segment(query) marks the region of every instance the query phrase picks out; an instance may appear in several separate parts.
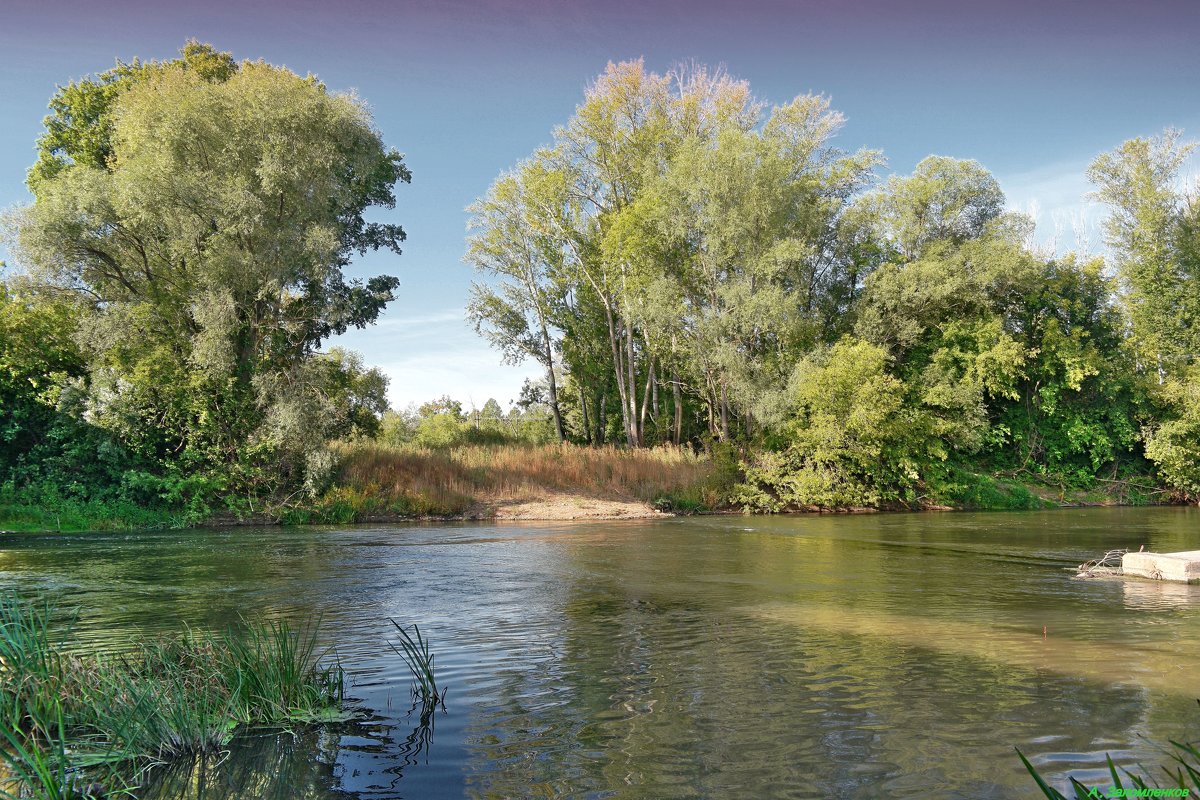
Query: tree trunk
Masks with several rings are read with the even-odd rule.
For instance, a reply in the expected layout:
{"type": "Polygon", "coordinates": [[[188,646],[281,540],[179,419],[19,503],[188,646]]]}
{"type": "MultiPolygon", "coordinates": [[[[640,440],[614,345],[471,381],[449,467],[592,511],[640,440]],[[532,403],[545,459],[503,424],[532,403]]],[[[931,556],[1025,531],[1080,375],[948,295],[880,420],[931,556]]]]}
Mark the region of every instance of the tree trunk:
{"type": "Polygon", "coordinates": [[[549,387],[550,403],[556,431],[560,443],[565,442],[565,435],[559,406],[557,388],[552,362],[547,369],[547,375],[549,387]]]}
{"type": "Polygon", "coordinates": [[[593,442],[593,433],[590,426],[586,397],[583,388],[582,381],[577,380],[578,394],[582,417],[582,428],[585,441],[590,446],[593,442]]]}
{"type": "Polygon", "coordinates": [[[627,400],[624,367],[621,357],[621,349],[618,344],[612,310],[605,300],[604,304],[615,373],[617,380],[617,385],[622,413],[622,419],[629,446],[636,446],[635,438],[627,400]]]}
{"type": "Polygon", "coordinates": [[[678,372],[678,368],[674,367],[672,374],[672,383],[674,406],[674,416],[673,443],[678,447],[681,443],[682,436],[683,410],[682,397],[679,383],[678,372]]]}
{"type": "Polygon", "coordinates": [[[704,403],[708,408],[708,434],[715,439],[716,437],[716,385],[713,380],[713,376],[710,372],[704,379],[704,403]]]}
{"type": "Polygon", "coordinates": [[[547,367],[547,376],[552,414],[554,419],[556,433],[560,443],[565,442],[565,435],[558,398],[556,379],[554,372],[553,347],[551,342],[545,317],[539,307],[538,312],[538,318],[547,367]]]}
{"type": "Polygon", "coordinates": [[[650,418],[657,426],[657,421],[660,415],[659,396],[659,386],[660,382],[655,373],[655,378],[652,383],[652,395],[650,411],[650,418]]]}
{"type": "Polygon", "coordinates": [[[721,384],[720,407],[721,433],[722,441],[729,441],[729,414],[727,388],[723,378],[721,384]]]}
{"type": "Polygon", "coordinates": [[[653,360],[649,361],[648,370],[645,387],[644,388],[639,420],[639,445],[644,443],[645,424],[651,393],[651,388],[655,380],[655,369],[653,360]]]}
{"type": "Polygon", "coordinates": [[[597,425],[595,441],[596,445],[604,445],[606,442],[607,418],[607,392],[599,394],[596,416],[597,420],[597,425]]]}
{"type": "Polygon", "coordinates": [[[629,408],[628,417],[631,428],[632,443],[639,448],[643,444],[642,430],[638,420],[638,414],[636,394],[636,368],[635,353],[633,343],[633,326],[627,320],[625,326],[626,367],[628,374],[628,402],[629,408]]]}

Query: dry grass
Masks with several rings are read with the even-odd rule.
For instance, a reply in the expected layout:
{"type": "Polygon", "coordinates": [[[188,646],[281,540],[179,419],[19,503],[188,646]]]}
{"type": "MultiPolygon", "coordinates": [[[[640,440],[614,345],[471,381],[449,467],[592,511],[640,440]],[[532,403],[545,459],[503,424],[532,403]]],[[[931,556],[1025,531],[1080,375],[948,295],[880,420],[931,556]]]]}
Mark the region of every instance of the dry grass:
{"type": "Polygon", "coordinates": [[[595,448],[570,445],[468,445],[442,450],[407,446],[359,445],[345,446],[336,483],[323,499],[322,517],[335,521],[379,514],[452,515],[477,513],[486,516],[488,507],[563,494],[601,500],[632,501],[691,511],[710,504],[707,489],[713,470],[708,459],[681,448],[629,450],[612,447],[595,448]]]}

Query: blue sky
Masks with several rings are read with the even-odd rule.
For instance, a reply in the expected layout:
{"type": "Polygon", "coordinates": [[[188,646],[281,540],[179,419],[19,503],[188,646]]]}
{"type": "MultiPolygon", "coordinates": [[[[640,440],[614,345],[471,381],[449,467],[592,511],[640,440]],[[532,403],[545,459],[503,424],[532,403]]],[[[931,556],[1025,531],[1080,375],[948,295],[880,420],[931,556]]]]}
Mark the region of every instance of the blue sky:
{"type": "Polygon", "coordinates": [[[1037,208],[1044,240],[1059,221],[1063,244],[1072,242],[1070,215],[1086,214],[1094,226],[1101,211],[1084,203],[1084,169],[1091,158],[1126,139],[1174,126],[1200,138],[1200,0],[989,2],[846,0],[842,2],[572,2],[568,0],[422,0],[418,2],[148,2],[141,0],[42,3],[0,0],[0,207],[29,201],[22,181],[54,86],[111,66],[115,58],[169,58],[191,36],[245,58],[259,58],[317,75],[335,90],[353,90],[367,100],[386,141],[406,154],[414,183],[400,188],[395,217],[410,234],[403,256],[372,255],[354,264],[354,274],[388,273],[401,277],[400,295],[376,326],[340,339],[391,376],[390,400],[398,407],[445,393],[480,406],[491,396],[507,405],[535,366],[505,367],[462,319],[472,270],[461,263],[467,206],[501,172],[549,140],[552,128],[568,119],[588,82],[610,61],[644,57],[649,68],[661,71],[684,59],[723,65],[767,100],[783,102],[800,93],[823,92],[849,119],[836,144],[883,149],[893,171],[904,173],[930,153],[976,159],[996,174],[1015,209],[1037,208]]]}

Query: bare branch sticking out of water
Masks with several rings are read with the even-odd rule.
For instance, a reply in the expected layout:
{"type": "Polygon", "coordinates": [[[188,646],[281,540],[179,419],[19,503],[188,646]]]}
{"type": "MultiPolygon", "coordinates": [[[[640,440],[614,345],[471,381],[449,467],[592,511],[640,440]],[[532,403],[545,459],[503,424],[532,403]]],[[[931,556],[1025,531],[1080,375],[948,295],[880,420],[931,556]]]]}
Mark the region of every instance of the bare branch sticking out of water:
{"type": "Polygon", "coordinates": [[[1078,566],[1076,578],[1088,578],[1118,576],[1123,575],[1122,558],[1128,551],[1127,549],[1118,549],[1108,551],[1100,558],[1088,561],[1078,566]]]}

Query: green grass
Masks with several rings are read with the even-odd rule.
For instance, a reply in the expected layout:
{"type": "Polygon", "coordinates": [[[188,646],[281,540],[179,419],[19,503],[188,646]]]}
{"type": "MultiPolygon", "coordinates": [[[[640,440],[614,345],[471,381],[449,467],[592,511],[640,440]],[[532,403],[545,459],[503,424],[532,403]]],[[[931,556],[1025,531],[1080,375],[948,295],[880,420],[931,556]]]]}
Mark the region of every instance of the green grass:
{"type": "Polygon", "coordinates": [[[1022,483],[952,465],[947,472],[929,487],[929,499],[935,503],[968,510],[1033,510],[1051,507],[1053,504],[1039,496],[1022,483]]]}
{"type": "Polygon", "coordinates": [[[132,503],[94,502],[74,502],[51,508],[37,505],[14,503],[0,504],[0,531],[23,532],[44,532],[53,531],[70,532],[175,528],[184,526],[184,520],[177,514],[144,508],[132,503]]]}
{"type": "Polygon", "coordinates": [[[51,484],[15,488],[11,483],[1,483],[0,488],[0,531],[20,532],[122,530],[182,527],[187,521],[185,512],[139,502],[127,498],[83,499],[75,497],[51,484]]]}
{"type": "Polygon", "coordinates": [[[0,798],[47,800],[85,796],[86,786],[102,787],[109,797],[134,790],[154,765],[220,751],[239,732],[252,727],[306,724],[343,718],[343,669],[319,650],[314,626],[295,628],[284,622],[248,623],[221,633],[185,631],[169,638],[137,638],[120,654],[83,654],[67,628],[54,627],[52,607],[9,595],[0,598],[0,765],[0,798]]]}

